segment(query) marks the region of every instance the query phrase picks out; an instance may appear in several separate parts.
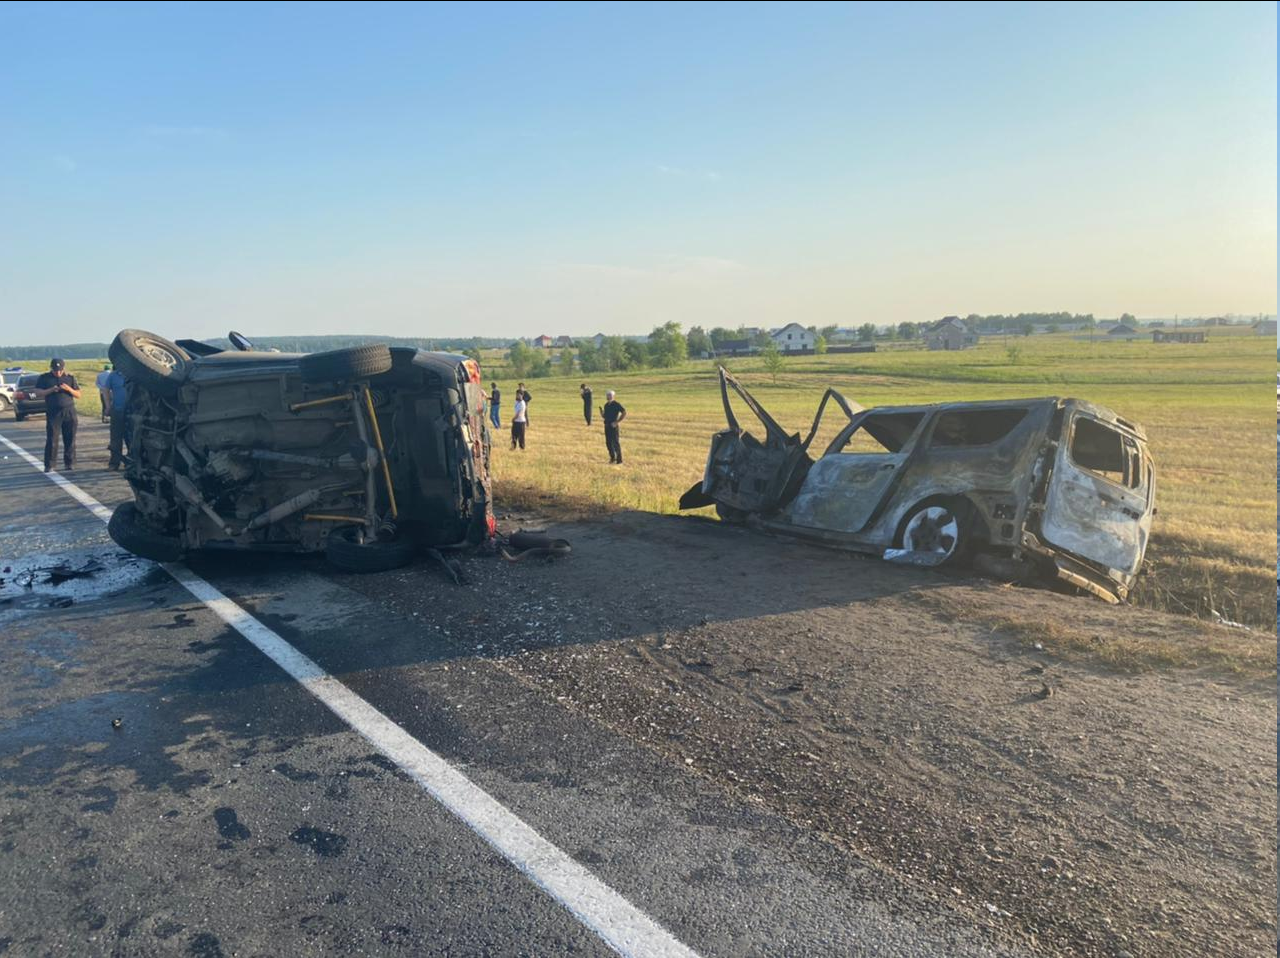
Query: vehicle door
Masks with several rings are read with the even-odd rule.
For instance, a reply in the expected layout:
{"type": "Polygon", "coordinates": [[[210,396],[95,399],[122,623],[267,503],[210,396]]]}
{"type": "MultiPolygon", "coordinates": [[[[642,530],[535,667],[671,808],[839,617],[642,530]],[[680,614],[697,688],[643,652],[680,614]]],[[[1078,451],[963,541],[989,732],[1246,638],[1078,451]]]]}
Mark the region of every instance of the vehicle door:
{"type": "Polygon", "coordinates": [[[871,410],[857,415],[812,467],[786,513],[787,520],[795,526],[854,534],[863,529],[877,513],[913,449],[925,417],[924,411],[871,410]]]}
{"type": "Polygon", "coordinates": [[[1065,424],[1046,496],[1042,530],[1045,542],[1130,576],[1138,571],[1148,540],[1154,496],[1154,470],[1145,447],[1134,436],[1084,412],[1076,411],[1065,424]]]}
{"type": "Polygon", "coordinates": [[[818,430],[829,401],[834,401],[848,419],[861,407],[851,404],[832,388],[824,393],[808,436],[803,441],[798,433],[788,434],[728,371],[720,368],[720,386],[728,428],[713,436],[703,480],[689,489],[680,499],[680,509],[697,508],[715,503],[745,513],[767,515],[786,505],[813,464],[807,450],[818,430]],[[760,439],[740,426],[729,399],[730,390],[734,391],[763,427],[764,439],[760,439]]]}

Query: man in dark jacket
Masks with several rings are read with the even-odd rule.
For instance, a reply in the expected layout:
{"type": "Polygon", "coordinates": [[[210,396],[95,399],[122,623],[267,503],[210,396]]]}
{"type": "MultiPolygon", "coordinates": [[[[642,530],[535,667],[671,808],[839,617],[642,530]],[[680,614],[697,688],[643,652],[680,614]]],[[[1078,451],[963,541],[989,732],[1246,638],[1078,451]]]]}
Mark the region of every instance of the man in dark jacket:
{"type": "Polygon", "coordinates": [[[622,455],[620,446],[619,425],[626,415],[626,410],[615,398],[615,393],[612,389],[606,393],[607,402],[601,409],[605,433],[606,445],[609,452],[611,464],[622,464],[622,455]]]}
{"type": "Polygon", "coordinates": [[[581,386],[581,394],[583,405],[583,414],[587,427],[592,424],[593,407],[592,404],[592,391],[588,385],[584,383],[581,386]]]}
{"type": "Polygon", "coordinates": [[[50,472],[57,459],[59,432],[62,440],[65,469],[70,470],[74,468],[77,421],[75,402],[82,394],[74,377],[65,371],[65,362],[60,358],[53,358],[50,363],[50,371],[40,376],[32,393],[37,398],[43,398],[46,403],[46,441],[44,455],[44,472],[50,472]]]}

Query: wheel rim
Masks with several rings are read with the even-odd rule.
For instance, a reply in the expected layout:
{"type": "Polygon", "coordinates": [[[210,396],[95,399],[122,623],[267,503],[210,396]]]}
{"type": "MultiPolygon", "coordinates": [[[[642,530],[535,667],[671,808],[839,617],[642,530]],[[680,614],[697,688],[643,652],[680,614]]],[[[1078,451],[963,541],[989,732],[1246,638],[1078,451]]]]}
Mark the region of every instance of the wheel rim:
{"type": "Polygon", "coordinates": [[[944,506],[936,505],[924,508],[912,516],[904,532],[903,540],[905,548],[911,551],[928,553],[946,558],[954,554],[959,542],[959,520],[953,511],[944,506]]]}
{"type": "Polygon", "coordinates": [[[178,364],[179,358],[167,348],[161,344],[149,339],[137,338],[134,342],[135,347],[143,354],[168,370],[174,369],[178,364]]]}

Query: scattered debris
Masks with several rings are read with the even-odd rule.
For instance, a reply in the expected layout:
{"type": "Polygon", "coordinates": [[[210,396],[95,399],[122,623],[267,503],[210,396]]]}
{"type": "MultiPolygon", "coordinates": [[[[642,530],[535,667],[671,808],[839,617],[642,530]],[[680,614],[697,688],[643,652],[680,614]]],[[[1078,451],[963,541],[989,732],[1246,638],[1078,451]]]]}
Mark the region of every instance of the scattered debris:
{"type": "Polygon", "coordinates": [[[116,717],[111,720],[111,725],[113,729],[120,729],[123,724],[122,718],[116,717]]]}
{"type": "Polygon", "coordinates": [[[546,556],[548,560],[569,555],[571,551],[570,543],[564,539],[553,538],[541,532],[528,532],[520,530],[508,537],[506,544],[517,551],[513,554],[504,546],[499,551],[503,558],[511,562],[516,562],[532,556],[546,556]]]}

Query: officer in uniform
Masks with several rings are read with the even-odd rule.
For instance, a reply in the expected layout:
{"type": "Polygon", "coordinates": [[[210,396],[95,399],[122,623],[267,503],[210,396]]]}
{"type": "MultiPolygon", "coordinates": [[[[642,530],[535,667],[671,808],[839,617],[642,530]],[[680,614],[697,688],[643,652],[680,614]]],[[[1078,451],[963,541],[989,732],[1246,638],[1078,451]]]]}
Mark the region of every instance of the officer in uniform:
{"type": "Polygon", "coordinates": [[[46,405],[46,441],[44,455],[44,472],[51,472],[57,458],[59,434],[62,440],[65,469],[69,471],[74,468],[77,421],[75,402],[82,395],[74,376],[66,372],[64,360],[55,357],[50,363],[50,371],[40,376],[33,391],[35,398],[44,398],[46,405]]]}

